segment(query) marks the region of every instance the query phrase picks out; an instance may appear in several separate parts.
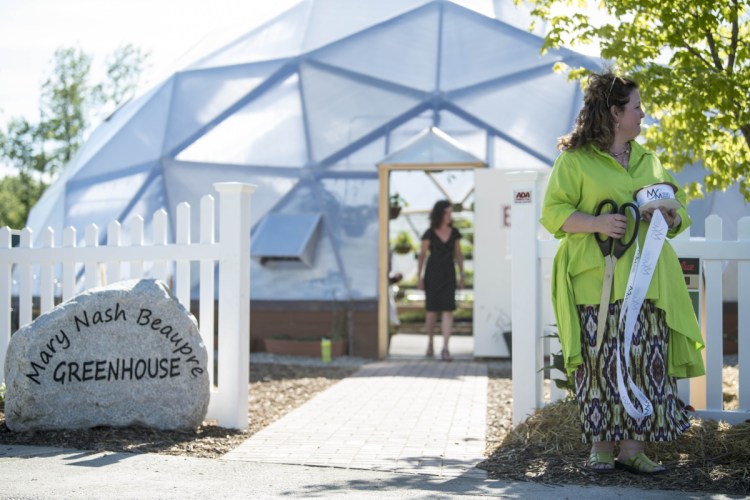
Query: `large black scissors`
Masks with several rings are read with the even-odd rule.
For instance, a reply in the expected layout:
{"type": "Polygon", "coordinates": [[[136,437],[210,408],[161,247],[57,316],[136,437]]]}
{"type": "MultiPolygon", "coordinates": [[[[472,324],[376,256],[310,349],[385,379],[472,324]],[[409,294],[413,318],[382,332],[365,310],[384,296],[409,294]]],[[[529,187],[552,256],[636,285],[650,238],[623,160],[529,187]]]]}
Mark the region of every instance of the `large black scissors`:
{"type": "Polygon", "coordinates": [[[629,240],[625,241],[625,234],[620,238],[606,237],[601,239],[599,233],[595,233],[596,241],[605,259],[605,267],[602,290],[597,319],[597,332],[596,349],[601,346],[604,330],[606,325],[614,271],[616,262],[635,242],[638,235],[640,216],[640,212],[637,206],[633,203],[628,202],[618,206],[614,200],[604,199],[598,206],[594,215],[598,216],[604,213],[614,214],[618,213],[626,217],[628,209],[632,210],[635,223],[635,227],[629,240]],[[606,207],[610,207],[608,211],[604,211],[606,207]]]}

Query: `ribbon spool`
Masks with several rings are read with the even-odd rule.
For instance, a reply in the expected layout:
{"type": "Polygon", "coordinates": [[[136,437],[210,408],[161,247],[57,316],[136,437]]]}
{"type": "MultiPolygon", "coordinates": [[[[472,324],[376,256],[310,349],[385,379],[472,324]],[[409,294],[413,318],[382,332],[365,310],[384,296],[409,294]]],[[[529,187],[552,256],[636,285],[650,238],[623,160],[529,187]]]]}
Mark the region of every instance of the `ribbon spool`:
{"type": "Polygon", "coordinates": [[[670,183],[657,183],[641,188],[634,193],[633,197],[640,210],[663,207],[667,209],[677,209],[681,207],[680,203],[675,198],[675,194],[677,187],[670,183]]]}

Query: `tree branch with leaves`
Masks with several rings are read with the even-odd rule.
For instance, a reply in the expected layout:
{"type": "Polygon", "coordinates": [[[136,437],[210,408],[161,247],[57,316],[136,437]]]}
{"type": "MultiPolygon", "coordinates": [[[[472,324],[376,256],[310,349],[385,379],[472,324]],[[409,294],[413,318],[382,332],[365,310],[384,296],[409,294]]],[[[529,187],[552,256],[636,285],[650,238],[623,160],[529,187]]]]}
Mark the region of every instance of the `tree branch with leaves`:
{"type": "MultiPolygon", "coordinates": [[[[658,122],[644,129],[646,145],[657,152],[667,167],[677,171],[688,165],[701,163],[708,172],[702,183],[692,183],[686,187],[690,197],[700,197],[704,191],[724,190],[737,183],[745,199],[750,201],[750,34],[748,0],[619,0],[585,1],[529,0],[533,6],[533,16],[549,21],[550,29],[542,50],[598,42],[602,57],[613,62],[619,70],[630,75],[640,83],[645,111],[658,122]],[[587,15],[589,8],[598,8],[607,15],[602,22],[587,15]]],[[[587,69],[569,68],[571,78],[578,79],[585,77],[587,69]]]]}
{"type": "Polygon", "coordinates": [[[85,140],[85,136],[97,120],[110,113],[118,106],[133,96],[137,88],[139,78],[146,64],[148,53],[131,45],[124,45],[115,50],[107,59],[105,64],[106,78],[99,83],[91,83],[92,56],[77,48],[60,48],[54,53],[51,72],[42,85],[40,95],[40,118],[37,124],[23,118],[11,118],[0,133],[0,163],[14,167],[19,175],[6,177],[0,180],[0,226],[23,227],[31,209],[44,191],[47,182],[63,169],[72,159],[85,140]]]}

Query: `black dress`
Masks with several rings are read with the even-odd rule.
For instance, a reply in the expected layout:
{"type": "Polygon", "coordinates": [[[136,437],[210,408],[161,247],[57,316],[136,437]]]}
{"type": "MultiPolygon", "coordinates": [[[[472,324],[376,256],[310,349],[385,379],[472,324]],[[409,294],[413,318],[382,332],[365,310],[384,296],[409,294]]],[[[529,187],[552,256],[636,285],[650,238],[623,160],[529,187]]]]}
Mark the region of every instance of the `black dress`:
{"type": "Polygon", "coordinates": [[[456,309],[455,297],[456,285],[456,275],[454,255],[456,242],[461,238],[461,234],[456,228],[452,228],[451,234],[446,242],[442,241],[430,227],[423,235],[422,240],[429,240],[429,256],[427,260],[424,278],[424,284],[426,300],[426,310],[431,312],[446,311],[452,311],[456,309]]]}

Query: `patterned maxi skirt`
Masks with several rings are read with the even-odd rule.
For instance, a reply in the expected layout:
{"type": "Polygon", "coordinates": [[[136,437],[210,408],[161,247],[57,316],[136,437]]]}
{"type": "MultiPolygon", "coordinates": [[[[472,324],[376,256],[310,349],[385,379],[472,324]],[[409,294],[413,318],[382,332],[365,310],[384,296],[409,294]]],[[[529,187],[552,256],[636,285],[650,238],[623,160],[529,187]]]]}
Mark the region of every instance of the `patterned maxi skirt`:
{"type": "MultiPolygon", "coordinates": [[[[631,440],[644,441],[672,441],[691,426],[683,403],[678,399],[676,379],[667,375],[667,352],[669,332],[664,311],[655,307],[652,301],[646,300],[641,309],[633,335],[630,353],[630,374],[635,384],[653,404],[653,414],[639,422],[628,415],[620,401],[616,370],[616,345],[620,348],[623,375],[626,379],[624,351],[624,329],[617,329],[622,300],[610,305],[607,324],[602,345],[598,352],[595,348],[597,324],[598,305],[578,305],[581,326],[582,364],[575,373],[575,387],[582,426],[582,442],[631,440]]],[[[629,391],[630,400],[640,409],[639,403],[629,391]]]]}

